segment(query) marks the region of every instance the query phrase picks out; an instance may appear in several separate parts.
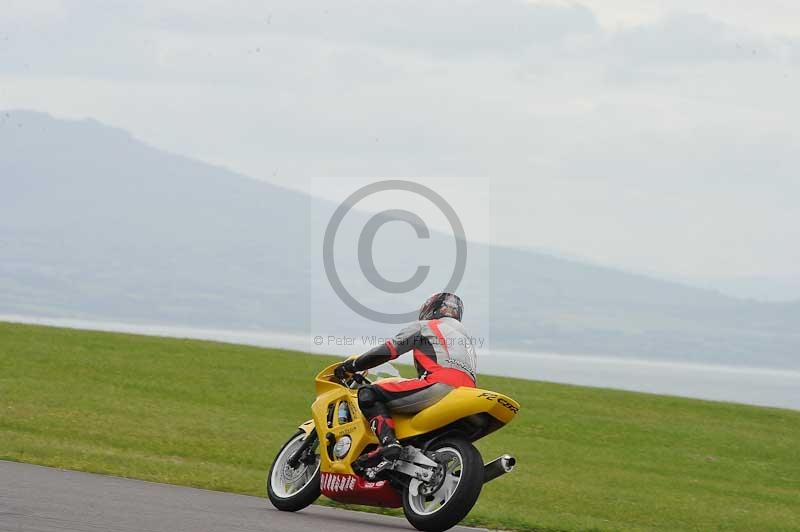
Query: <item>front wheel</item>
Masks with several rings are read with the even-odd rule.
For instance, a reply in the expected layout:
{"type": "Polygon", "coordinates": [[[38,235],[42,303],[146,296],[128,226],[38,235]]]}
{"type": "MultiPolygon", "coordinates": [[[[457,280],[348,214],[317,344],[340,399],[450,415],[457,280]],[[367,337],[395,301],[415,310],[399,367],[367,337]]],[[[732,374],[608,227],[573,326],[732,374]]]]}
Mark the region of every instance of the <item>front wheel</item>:
{"type": "Polygon", "coordinates": [[[289,459],[300,447],[307,436],[305,432],[301,430],[292,436],[284,445],[279,452],[270,469],[267,479],[267,494],[272,504],[278,509],[284,511],[297,511],[304,508],[314,502],[320,496],[320,460],[318,452],[309,453],[310,459],[299,463],[295,469],[288,464],[289,459]]]}
{"type": "Polygon", "coordinates": [[[483,462],[480,453],[470,442],[459,438],[450,438],[439,441],[430,448],[436,455],[436,459],[443,467],[441,473],[431,483],[419,485],[417,495],[412,495],[409,488],[405,488],[403,494],[403,507],[406,518],[416,528],[422,531],[437,532],[446,530],[458,524],[470,511],[479,497],[484,478],[483,462]]]}

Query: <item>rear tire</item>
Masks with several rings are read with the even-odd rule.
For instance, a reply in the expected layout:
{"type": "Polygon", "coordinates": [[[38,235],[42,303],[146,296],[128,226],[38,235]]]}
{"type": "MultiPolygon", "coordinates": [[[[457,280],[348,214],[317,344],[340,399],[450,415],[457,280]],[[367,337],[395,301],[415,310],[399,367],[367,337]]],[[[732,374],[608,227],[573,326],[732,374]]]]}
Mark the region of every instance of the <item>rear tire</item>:
{"type": "Polygon", "coordinates": [[[429,450],[437,452],[437,459],[446,463],[446,476],[440,487],[429,495],[419,494],[413,497],[407,487],[403,492],[403,507],[405,516],[412,525],[419,530],[427,532],[438,532],[446,530],[458,524],[470,511],[479,497],[484,481],[484,467],[482,458],[478,450],[469,442],[460,438],[448,438],[435,443],[429,450]]]}
{"type": "Polygon", "coordinates": [[[320,461],[318,453],[315,464],[302,464],[296,469],[290,468],[286,462],[292,454],[306,437],[306,433],[301,430],[296,433],[284,444],[273,462],[266,480],[268,497],[271,502],[278,510],[295,512],[302,509],[314,502],[320,495],[320,461]]]}

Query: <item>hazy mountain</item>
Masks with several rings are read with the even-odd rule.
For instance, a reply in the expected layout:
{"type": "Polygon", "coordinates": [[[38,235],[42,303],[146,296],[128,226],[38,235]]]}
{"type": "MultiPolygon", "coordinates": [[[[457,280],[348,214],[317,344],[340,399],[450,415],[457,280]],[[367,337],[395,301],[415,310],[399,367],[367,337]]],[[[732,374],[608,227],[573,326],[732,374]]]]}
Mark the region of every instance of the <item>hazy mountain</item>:
{"type": "Polygon", "coordinates": [[[735,277],[687,279],[690,284],[710,288],[730,296],[745,299],[768,302],[800,302],[800,276],[742,276],[735,277]]]}
{"type": "MultiPolygon", "coordinates": [[[[210,165],[160,151],[119,130],[91,121],[60,121],[40,113],[13,111],[0,114],[0,313],[48,315],[206,326],[308,332],[318,306],[325,309],[327,299],[314,299],[323,282],[313,268],[310,233],[315,213],[323,218],[336,206],[210,165]]],[[[726,297],[717,292],[625,273],[531,251],[479,246],[490,260],[478,278],[491,279],[489,311],[470,316],[473,322],[491,322],[492,345],[523,349],[793,367],[800,367],[800,305],[759,303],[726,297]]],[[[333,312],[325,318],[328,329],[388,335],[392,330],[371,331],[333,312]]],[[[408,261],[386,248],[383,252],[396,258],[387,267],[401,278],[408,261]]],[[[446,236],[432,234],[431,245],[435,249],[446,236]]],[[[343,263],[342,270],[359,268],[353,261],[343,263]]],[[[463,287],[469,296],[475,285],[463,287]]]]}

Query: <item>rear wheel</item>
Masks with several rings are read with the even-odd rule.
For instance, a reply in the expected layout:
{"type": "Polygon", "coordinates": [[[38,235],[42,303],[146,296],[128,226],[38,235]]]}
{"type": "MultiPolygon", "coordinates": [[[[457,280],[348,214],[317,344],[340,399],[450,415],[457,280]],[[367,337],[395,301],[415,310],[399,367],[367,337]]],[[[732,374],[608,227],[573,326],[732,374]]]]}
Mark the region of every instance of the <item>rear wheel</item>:
{"type": "Polygon", "coordinates": [[[417,495],[412,495],[409,488],[405,488],[403,494],[403,507],[406,518],[418,530],[434,532],[446,530],[458,524],[471,510],[479,496],[484,480],[483,462],[480,454],[470,442],[459,438],[449,438],[436,443],[429,449],[436,453],[436,459],[443,467],[442,473],[432,483],[419,485],[417,495]]]}
{"type": "Polygon", "coordinates": [[[267,494],[272,504],[278,509],[284,511],[297,511],[313,503],[320,496],[320,458],[317,450],[312,449],[309,455],[309,460],[302,461],[294,468],[288,464],[289,459],[300,447],[307,437],[305,431],[298,431],[284,445],[279,452],[270,469],[267,479],[267,494]]]}

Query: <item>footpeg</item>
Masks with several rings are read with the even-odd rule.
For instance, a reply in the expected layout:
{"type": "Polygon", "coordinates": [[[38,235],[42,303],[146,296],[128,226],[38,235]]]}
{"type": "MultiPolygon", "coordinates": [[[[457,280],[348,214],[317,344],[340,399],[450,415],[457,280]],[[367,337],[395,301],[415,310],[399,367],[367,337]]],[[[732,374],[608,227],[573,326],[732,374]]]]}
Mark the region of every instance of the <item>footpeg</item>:
{"type": "Polygon", "coordinates": [[[368,480],[372,481],[376,480],[377,476],[383,471],[391,468],[394,462],[392,461],[384,460],[374,467],[367,468],[365,471],[365,476],[368,480]]]}

